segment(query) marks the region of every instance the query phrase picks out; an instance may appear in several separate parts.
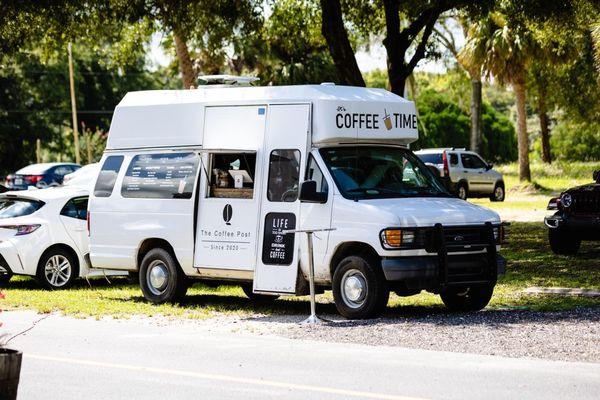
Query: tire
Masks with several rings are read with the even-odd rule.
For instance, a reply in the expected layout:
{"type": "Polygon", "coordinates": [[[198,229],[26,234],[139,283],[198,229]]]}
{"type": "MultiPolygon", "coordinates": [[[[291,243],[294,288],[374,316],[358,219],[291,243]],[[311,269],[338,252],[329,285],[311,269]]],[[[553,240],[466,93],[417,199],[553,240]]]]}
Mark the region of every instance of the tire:
{"type": "Polygon", "coordinates": [[[494,288],[494,284],[485,285],[459,288],[451,288],[446,290],[440,294],[442,301],[449,310],[455,312],[478,311],[484,308],[489,302],[492,296],[494,288]]]}
{"type": "Polygon", "coordinates": [[[374,258],[358,256],[350,256],[341,260],[337,266],[333,278],[333,295],[336,307],[339,313],[346,318],[351,319],[363,319],[375,316],[383,310],[387,304],[390,291],[380,266],[380,262],[374,258]]]}
{"type": "Polygon", "coordinates": [[[11,272],[7,271],[8,272],[4,272],[0,273],[0,287],[6,286],[9,282],[13,276],[13,275],[11,272]]]}
{"type": "Polygon", "coordinates": [[[79,276],[79,268],[76,260],[70,252],[61,248],[55,248],[47,251],[43,254],[39,261],[36,275],[36,279],[43,288],[50,290],[58,290],[70,288],[79,276]]]}
{"type": "Polygon", "coordinates": [[[505,187],[504,183],[500,182],[497,182],[495,186],[492,194],[490,197],[490,201],[495,202],[503,202],[505,198],[505,187]]]}
{"type": "Polygon", "coordinates": [[[553,229],[549,229],[548,235],[550,247],[555,254],[562,255],[573,255],[577,254],[581,244],[581,239],[577,237],[574,233],[560,228],[555,228],[553,229]]]}
{"type": "Polygon", "coordinates": [[[465,182],[460,182],[457,184],[456,193],[457,195],[460,199],[465,200],[468,198],[468,190],[467,186],[465,182]]]}
{"type": "Polygon", "coordinates": [[[140,266],[139,279],[141,289],[145,299],[153,303],[159,304],[170,302],[178,302],[184,298],[189,286],[188,279],[182,271],[174,257],[167,251],[161,248],[154,248],[145,255],[140,266]]]}
{"type": "Polygon", "coordinates": [[[279,295],[271,295],[259,294],[253,293],[253,289],[252,284],[242,284],[241,287],[245,295],[251,300],[259,302],[272,302],[279,298],[279,295]]]}

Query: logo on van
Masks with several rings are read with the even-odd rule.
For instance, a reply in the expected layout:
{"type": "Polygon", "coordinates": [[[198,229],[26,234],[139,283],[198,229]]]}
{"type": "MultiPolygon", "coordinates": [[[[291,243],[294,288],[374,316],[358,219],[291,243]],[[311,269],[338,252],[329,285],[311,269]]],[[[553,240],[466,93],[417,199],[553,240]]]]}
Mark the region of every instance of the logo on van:
{"type": "Polygon", "coordinates": [[[223,210],[223,220],[225,221],[226,225],[231,225],[230,222],[232,218],[232,214],[233,212],[232,207],[230,204],[226,204],[223,210]]]}

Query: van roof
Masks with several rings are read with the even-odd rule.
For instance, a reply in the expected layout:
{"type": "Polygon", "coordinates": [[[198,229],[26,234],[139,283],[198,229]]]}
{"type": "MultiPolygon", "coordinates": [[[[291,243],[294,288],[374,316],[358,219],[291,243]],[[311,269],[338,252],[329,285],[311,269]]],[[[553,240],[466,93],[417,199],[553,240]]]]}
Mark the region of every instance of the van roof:
{"type": "MultiPolygon", "coordinates": [[[[316,85],[276,86],[202,86],[197,89],[183,90],[160,90],[129,92],[118,105],[113,116],[107,146],[107,150],[181,146],[202,146],[202,135],[204,124],[204,106],[241,105],[255,105],[311,103],[313,118],[313,144],[333,139],[331,130],[335,130],[335,113],[341,110],[379,116],[378,126],[387,141],[394,141],[406,144],[417,139],[416,114],[414,103],[383,89],[343,86],[328,84],[316,85]],[[405,116],[407,123],[400,128],[386,132],[382,119],[390,114],[394,115],[405,116]]],[[[344,132],[345,138],[357,140],[359,136],[357,129],[353,126],[353,132],[344,132]]],[[[339,139],[339,131],[335,139],[339,139]]]]}

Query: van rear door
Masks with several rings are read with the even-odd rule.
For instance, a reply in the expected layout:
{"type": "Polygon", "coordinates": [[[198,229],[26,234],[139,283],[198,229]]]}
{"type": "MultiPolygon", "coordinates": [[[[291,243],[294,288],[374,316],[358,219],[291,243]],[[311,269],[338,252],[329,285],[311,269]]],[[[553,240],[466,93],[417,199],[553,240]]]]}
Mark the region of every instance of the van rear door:
{"type": "Polygon", "coordinates": [[[262,180],[265,184],[261,189],[260,231],[256,265],[254,276],[254,293],[295,294],[299,260],[298,244],[300,240],[293,234],[283,234],[282,231],[296,229],[298,225],[300,208],[299,191],[301,171],[305,171],[305,166],[309,144],[310,116],[310,104],[288,104],[284,105],[270,105],[268,109],[267,124],[263,149],[265,167],[262,180]]]}

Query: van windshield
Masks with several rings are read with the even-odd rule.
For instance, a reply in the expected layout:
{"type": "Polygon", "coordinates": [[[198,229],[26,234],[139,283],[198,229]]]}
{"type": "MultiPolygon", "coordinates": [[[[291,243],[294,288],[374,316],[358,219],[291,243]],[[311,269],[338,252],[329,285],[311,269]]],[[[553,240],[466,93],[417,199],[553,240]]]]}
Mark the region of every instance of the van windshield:
{"type": "Polygon", "coordinates": [[[352,199],[363,199],[409,197],[451,197],[442,184],[420,160],[410,150],[398,147],[384,146],[359,146],[355,147],[346,147],[324,148],[320,150],[322,156],[339,189],[344,197],[352,199]]]}

